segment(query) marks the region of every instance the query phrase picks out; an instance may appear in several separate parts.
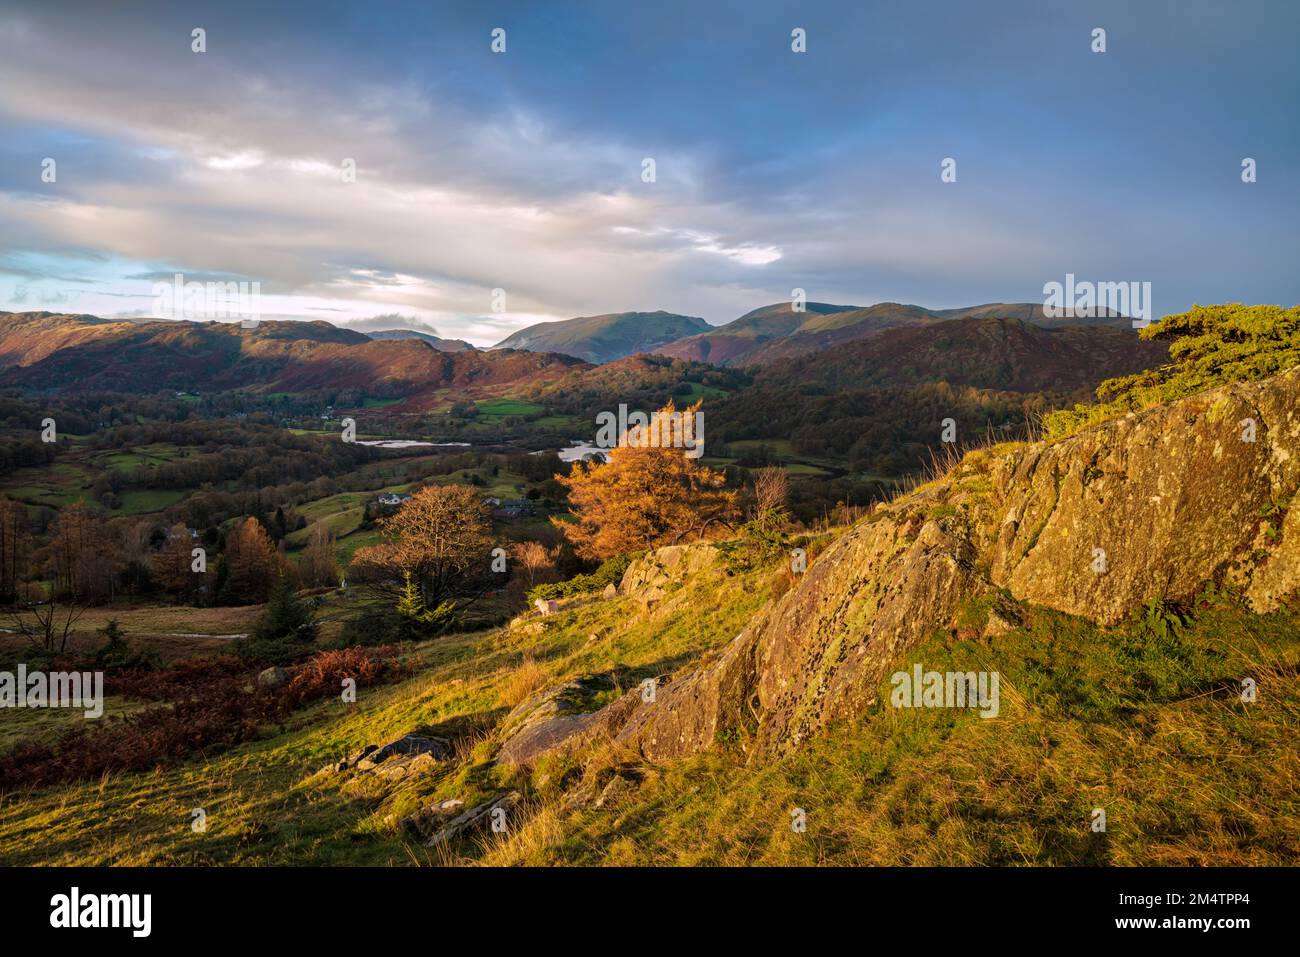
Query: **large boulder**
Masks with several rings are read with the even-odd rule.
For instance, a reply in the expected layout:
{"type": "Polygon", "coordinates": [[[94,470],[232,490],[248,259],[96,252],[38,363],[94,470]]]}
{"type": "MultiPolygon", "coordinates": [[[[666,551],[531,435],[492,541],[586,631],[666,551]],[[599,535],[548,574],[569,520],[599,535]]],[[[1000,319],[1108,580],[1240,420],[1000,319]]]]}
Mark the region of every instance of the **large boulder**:
{"type": "MultiPolygon", "coordinates": [[[[990,596],[989,634],[1016,627],[1016,613],[995,597],[1004,588],[1015,598],[1111,625],[1145,601],[1187,599],[1208,579],[1240,587],[1256,612],[1269,611],[1300,593],[1300,502],[1290,506],[1300,484],[1300,371],[1299,367],[1266,381],[1229,386],[1107,422],[1055,443],[1017,444],[974,452],[948,475],[878,509],[828,547],[790,592],[762,610],[734,640],[699,666],[665,683],[651,702],[630,693],[596,713],[573,713],[520,732],[502,752],[526,751],[530,759],[607,734],[655,761],[707,749],[721,732],[744,727],[754,733],[752,757],[786,751],[833,720],[857,716],[876,699],[891,661],[938,630],[954,628],[958,611],[973,597],[990,596]]],[[[649,606],[663,600],[681,577],[706,570],[712,562],[689,547],[661,550],[628,568],[621,591],[649,606]]]]}
{"type": "Polygon", "coordinates": [[[653,609],[662,603],[689,578],[714,565],[717,561],[719,554],[717,549],[707,543],[661,547],[630,563],[624,574],[618,592],[632,598],[646,610],[653,609]]]}

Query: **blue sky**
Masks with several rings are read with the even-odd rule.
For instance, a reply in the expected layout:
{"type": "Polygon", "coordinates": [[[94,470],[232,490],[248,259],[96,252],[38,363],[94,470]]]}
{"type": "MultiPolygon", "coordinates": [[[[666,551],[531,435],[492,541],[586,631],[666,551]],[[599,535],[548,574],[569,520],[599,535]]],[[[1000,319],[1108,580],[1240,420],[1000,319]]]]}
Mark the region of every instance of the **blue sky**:
{"type": "Polygon", "coordinates": [[[1157,315],[1215,301],[1300,303],[1300,86],[1293,63],[1300,8],[1293,0],[1224,2],[784,3],[227,3],[0,3],[0,309],[147,316],[159,277],[242,279],[261,283],[263,316],[421,327],[486,345],[531,322],[612,311],[665,309],[723,322],[803,287],[811,300],[864,304],[891,299],[942,308],[991,301],[1042,301],[1044,283],[1063,280],[1150,281],[1157,315]],[[1242,158],[1257,160],[1258,182],[1241,183],[1242,158]],[[207,30],[207,53],[190,52],[193,27],[207,30]],[[790,31],[807,30],[807,53],[792,53],[790,31]],[[941,183],[940,162],[956,159],[957,182],[941,183]],[[506,29],[506,53],[491,53],[491,30],[506,29]],[[1106,53],[1090,51],[1093,28],[1106,29],[1106,53]],[[41,182],[43,158],[56,159],[57,182],[41,182]],[[506,290],[505,313],[491,312],[492,289],[506,290]],[[657,182],[641,181],[644,158],[655,159],[657,182]],[[356,160],[356,183],[340,178],[344,158],[356,160]]]}

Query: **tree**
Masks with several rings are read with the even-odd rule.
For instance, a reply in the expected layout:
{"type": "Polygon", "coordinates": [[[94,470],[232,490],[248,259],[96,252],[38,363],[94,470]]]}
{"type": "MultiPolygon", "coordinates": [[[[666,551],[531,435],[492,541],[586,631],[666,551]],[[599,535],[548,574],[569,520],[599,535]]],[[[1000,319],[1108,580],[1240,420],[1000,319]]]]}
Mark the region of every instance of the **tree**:
{"type": "Polygon", "coordinates": [[[1060,438],[1083,427],[1229,383],[1264,379],[1300,364],[1300,306],[1291,306],[1226,304],[1194,307],[1184,314],[1170,315],[1141,329],[1141,339],[1169,341],[1170,363],[1131,375],[1105,380],[1096,388],[1097,403],[1048,413],[1043,420],[1047,438],[1060,438]]]}
{"type": "Polygon", "coordinates": [[[379,521],[387,540],[384,544],[357,549],[352,565],[352,577],[395,599],[400,595],[405,577],[409,573],[423,608],[438,610],[450,602],[454,611],[462,610],[480,597],[490,584],[491,522],[489,509],[470,485],[429,486],[416,492],[396,513],[379,521]]]}
{"type": "Polygon", "coordinates": [[[516,563],[522,571],[526,584],[526,590],[530,590],[538,581],[539,576],[544,576],[554,568],[554,555],[540,542],[531,540],[513,544],[511,551],[516,563]]]}
{"type": "Polygon", "coordinates": [[[335,554],[335,537],[333,532],[325,522],[319,520],[313,524],[310,539],[298,564],[299,577],[305,585],[312,587],[323,587],[337,584],[340,578],[338,564],[335,554]]]}
{"type": "MultiPolygon", "coordinates": [[[[553,520],[584,559],[604,559],[626,552],[677,542],[689,535],[702,535],[714,522],[727,522],[736,512],[736,493],[725,488],[725,474],[700,465],[686,455],[686,450],[660,444],[626,443],[610,450],[608,463],[576,464],[570,476],[555,476],[567,489],[574,522],[553,520]]],[[[655,421],[676,414],[671,402],[655,415],[655,421]]],[[[687,409],[683,416],[691,415],[698,406],[687,409]]],[[[653,423],[647,433],[654,434],[656,427],[653,423]]]]}
{"type": "Polygon", "coordinates": [[[176,524],[167,531],[167,539],[159,550],[152,558],[150,565],[153,578],[164,590],[183,601],[192,601],[208,581],[208,574],[194,571],[193,549],[196,544],[185,524],[176,524]]]}
{"type": "Polygon", "coordinates": [[[223,600],[236,605],[263,602],[282,574],[282,560],[268,534],[256,518],[250,517],[230,531],[222,561],[225,570],[222,592],[223,600]]]}
{"type": "Polygon", "coordinates": [[[773,466],[760,469],[755,479],[754,493],[755,499],[754,518],[760,520],[773,520],[778,521],[784,517],[786,504],[790,489],[788,474],[785,469],[779,466],[773,466]]]}
{"type": "Polygon", "coordinates": [[[72,601],[65,603],[61,614],[56,598],[52,595],[48,601],[30,605],[25,608],[12,610],[9,614],[17,629],[32,645],[49,655],[64,652],[73,626],[85,612],[89,606],[72,601]],[[32,615],[32,620],[28,621],[27,614],[32,615]]]}
{"type": "Polygon", "coordinates": [[[49,549],[50,570],[54,579],[54,592],[80,601],[98,601],[112,596],[114,577],[119,569],[120,551],[107,532],[102,516],[78,502],[63,507],[54,523],[53,534],[49,549]]]}
{"type": "Polygon", "coordinates": [[[17,599],[22,582],[27,572],[31,539],[31,522],[24,506],[0,496],[0,603],[8,604],[17,599]]]}
{"type": "Polygon", "coordinates": [[[434,609],[426,608],[421,597],[420,590],[410,573],[405,572],[402,592],[396,604],[398,619],[395,637],[400,641],[413,641],[428,637],[444,629],[452,623],[457,606],[453,600],[446,600],[434,609]]]}
{"type": "Polygon", "coordinates": [[[314,641],[318,632],[318,625],[310,608],[298,599],[289,577],[282,574],[273,587],[262,616],[254,627],[253,637],[255,642],[260,643],[294,641],[303,643],[314,641]]]}

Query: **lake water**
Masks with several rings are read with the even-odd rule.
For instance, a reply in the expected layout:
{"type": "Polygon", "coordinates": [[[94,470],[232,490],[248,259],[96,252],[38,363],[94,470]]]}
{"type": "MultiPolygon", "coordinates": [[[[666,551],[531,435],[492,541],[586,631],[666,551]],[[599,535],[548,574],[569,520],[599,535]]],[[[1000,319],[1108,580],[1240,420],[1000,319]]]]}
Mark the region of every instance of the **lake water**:
{"type": "Polygon", "coordinates": [[[588,455],[597,455],[601,461],[608,461],[608,451],[585,441],[580,441],[572,444],[567,448],[558,451],[558,455],[562,462],[573,462],[585,460],[588,455]]]}

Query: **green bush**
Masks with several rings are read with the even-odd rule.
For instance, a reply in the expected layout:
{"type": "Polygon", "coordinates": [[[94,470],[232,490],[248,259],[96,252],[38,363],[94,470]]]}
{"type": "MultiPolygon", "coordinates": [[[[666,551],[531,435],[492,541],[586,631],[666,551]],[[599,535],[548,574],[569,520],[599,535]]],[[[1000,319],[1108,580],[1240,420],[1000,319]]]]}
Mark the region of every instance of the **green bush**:
{"type": "Polygon", "coordinates": [[[527,598],[530,604],[537,600],[555,600],[586,592],[602,590],[611,583],[618,585],[635,555],[618,555],[605,560],[594,572],[578,575],[564,582],[539,584],[528,591],[527,598]]]}
{"type": "Polygon", "coordinates": [[[1185,314],[1167,316],[1141,330],[1143,340],[1170,340],[1170,364],[1136,374],[1104,381],[1096,390],[1098,403],[1049,413],[1043,420],[1046,438],[1060,439],[1089,426],[1226,384],[1267,378],[1300,364],[1300,307],[1226,305],[1195,307],[1185,314]]]}

